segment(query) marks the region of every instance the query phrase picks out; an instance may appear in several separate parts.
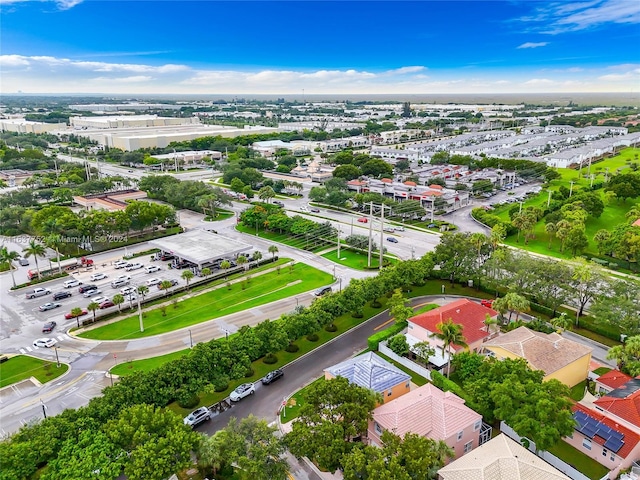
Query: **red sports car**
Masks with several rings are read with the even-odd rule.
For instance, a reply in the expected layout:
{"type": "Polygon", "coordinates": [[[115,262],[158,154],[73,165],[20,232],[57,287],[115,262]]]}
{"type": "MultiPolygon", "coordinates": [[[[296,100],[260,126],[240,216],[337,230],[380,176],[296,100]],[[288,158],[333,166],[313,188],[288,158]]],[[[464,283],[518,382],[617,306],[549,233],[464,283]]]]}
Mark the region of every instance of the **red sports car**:
{"type": "Polygon", "coordinates": [[[76,316],[82,316],[88,314],[88,311],[85,309],[83,309],[81,313],[78,315],[73,314],[75,313],[70,312],[66,314],[65,315],[65,319],[69,319],[76,318],[76,316]]]}

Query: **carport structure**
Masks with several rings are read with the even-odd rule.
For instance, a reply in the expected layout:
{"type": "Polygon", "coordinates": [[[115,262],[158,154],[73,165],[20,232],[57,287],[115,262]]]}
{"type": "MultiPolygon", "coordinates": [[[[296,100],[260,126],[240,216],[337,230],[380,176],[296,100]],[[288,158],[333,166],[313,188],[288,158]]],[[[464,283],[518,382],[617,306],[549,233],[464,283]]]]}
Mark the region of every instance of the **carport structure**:
{"type": "Polygon", "coordinates": [[[241,253],[250,251],[253,247],[249,244],[200,229],[196,229],[184,233],[149,241],[150,246],[160,249],[163,253],[169,253],[179,258],[197,265],[199,270],[210,265],[217,260],[227,258],[231,259],[237,256],[241,253]]]}

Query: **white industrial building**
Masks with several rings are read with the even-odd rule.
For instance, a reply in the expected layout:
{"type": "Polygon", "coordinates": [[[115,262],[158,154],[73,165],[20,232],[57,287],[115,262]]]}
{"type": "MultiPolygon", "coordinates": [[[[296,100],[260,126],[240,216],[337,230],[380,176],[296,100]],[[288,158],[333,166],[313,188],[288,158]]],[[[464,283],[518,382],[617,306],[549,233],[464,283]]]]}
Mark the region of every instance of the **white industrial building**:
{"type": "Polygon", "coordinates": [[[27,133],[40,134],[50,132],[61,129],[66,128],[66,123],[49,123],[30,121],[23,119],[4,119],[0,121],[0,131],[5,132],[27,133]]]}
{"type": "Polygon", "coordinates": [[[200,124],[198,117],[187,117],[183,118],[175,117],[159,117],[156,115],[121,115],[119,116],[85,117],[79,116],[70,117],[70,123],[73,128],[92,129],[106,129],[121,128],[144,127],[157,127],[200,124]]]}

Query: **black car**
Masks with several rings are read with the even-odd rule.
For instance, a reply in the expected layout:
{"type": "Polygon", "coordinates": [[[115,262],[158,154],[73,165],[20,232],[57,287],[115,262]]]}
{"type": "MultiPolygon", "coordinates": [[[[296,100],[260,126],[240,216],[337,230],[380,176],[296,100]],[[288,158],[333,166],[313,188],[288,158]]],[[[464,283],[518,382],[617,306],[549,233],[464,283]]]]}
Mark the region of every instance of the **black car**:
{"type": "Polygon", "coordinates": [[[262,384],[267,385],[277,380],[282,377],[283,377],[284,373],[282,369],[278,369],[268,373],[265,377],[262,378],[262,384]]]}
{"type": "Polygon", "coordinates": [[[81,285],[78,290],[80,293],[84,293],[91,290],[96,290],[99,288],[95,285],[90,284],[88,285],[81,285]]]}
{"type": "Polygon", "coordinates": [[[53,300],[59,300],[67,298],[72,296],[72,293],[69,291],[59,291],[61,292],[56,292],[53,296],[53,300]]]}
{"type": "Polygon", "coordinates": [[[51,333],[56,326],[57,325],[55,321],[51,321],[46,323],[45,323],[42,329],[42,332],[45,333],[51,333]]]}
{"type": "Polygon", "coordinates": [[[277,201],[273,201],[273,204],[279,206],[279,207],[283,207],[285,206],[283,202],[279,201],[275,200],[277,201]]]}

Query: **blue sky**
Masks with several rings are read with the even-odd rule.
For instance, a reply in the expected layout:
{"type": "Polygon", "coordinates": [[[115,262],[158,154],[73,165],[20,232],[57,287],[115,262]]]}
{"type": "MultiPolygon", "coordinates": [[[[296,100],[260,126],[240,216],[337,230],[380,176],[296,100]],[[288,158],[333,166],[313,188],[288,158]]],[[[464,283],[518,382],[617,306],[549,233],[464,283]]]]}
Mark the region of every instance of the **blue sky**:
{"type": "Polygon", "coordinates": [[[0,0],[0,91],[7,93],[144,93],[281,94],[305,92],[311,94],[349,93],[372,94],[587,92],[638,92],[640,88],[640,0],[586,0],[578,2],[514,1],[357,1],[353,2],[195,1],[0,0]]]}

